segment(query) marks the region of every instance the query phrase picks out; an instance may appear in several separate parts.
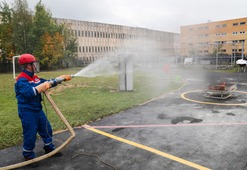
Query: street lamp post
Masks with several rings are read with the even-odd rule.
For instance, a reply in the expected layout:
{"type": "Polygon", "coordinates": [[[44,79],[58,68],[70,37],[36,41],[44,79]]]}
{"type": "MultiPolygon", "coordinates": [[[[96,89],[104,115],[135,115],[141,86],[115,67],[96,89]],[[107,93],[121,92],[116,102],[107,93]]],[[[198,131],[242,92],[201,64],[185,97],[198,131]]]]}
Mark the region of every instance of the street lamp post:
{"type": "Polygon", "coordinates": [[[233,43],[233,54],[234,66],[236,62],[235,52],[236,46],[236,45],[237,44],[233,43]]]}
{"type": "Polygon", "coordinates": [[[217,45],[216,58],[216,71],[218,68],[218,43],[217,41],[217,45]]]}
{"type": "Polygon", "coordinates": [[[243,61],[244,55],[244,41],[242,41],[242,56],[241,57],[243,61]]]}

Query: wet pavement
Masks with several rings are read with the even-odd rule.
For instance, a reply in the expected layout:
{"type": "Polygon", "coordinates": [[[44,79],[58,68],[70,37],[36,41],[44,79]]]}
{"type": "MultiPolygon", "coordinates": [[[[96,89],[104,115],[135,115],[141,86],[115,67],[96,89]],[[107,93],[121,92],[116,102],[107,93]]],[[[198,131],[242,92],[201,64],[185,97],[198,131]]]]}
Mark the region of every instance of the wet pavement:
{"type": "MultiPolygon", "coordinates": [[[[192,73],[188,71],[179,74],[185,79],[185,85],[181,88],[175,91],[170,92],[146,103],[126,110],[90,124],[90,128],[84,126],[75,128],[76,137],[66,148],[62,150],[64,156],[49,158],[39,162],[39,167],[35,168],[36,170],[51,169],[58,169],[69,170],[74,169],[97,170],[109,170],[113,169],[126,170],[149,170],[153,169],[158,170],[180,170],[203,169],[228,170],[247,170],[247,112],[246,108],[247,98],[247,84],[246,73],[192,73]],[[238,89],[233,96],[226,100],[214,99],[205,98],[202,94],[204,88],[209,79],[213,81],[219,80],[224,81],[230,84],[237,84],[238,89]]],[[[1,158],[0,167],[17,163],[22,161],[21,152],[21,146],[14,146],[0,151],[1,158]]],[[[57,146],[64,142],[70,136],[68,131],[54,135],[54,141],[57,146]]],[[[42,142],[38,139],[35,152],[38,156],[43,155],[42,142]]],[[[30,167],[22,167],[21,169],[30,169],[30,167]]]]}

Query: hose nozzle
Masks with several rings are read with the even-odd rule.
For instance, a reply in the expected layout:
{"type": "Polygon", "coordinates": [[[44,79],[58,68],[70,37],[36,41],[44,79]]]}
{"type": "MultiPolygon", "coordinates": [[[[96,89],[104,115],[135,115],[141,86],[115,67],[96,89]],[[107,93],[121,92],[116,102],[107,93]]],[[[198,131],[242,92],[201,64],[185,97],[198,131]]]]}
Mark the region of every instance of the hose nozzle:
{"type": "Polygon", "coordinates": [[[60,76],[56,78],[53,80],[49,81],[51,85],[55,83],[55,84],[59,84],[63,82],[64,81],[68,81],[72,79],[73,77],[74,79],[74,75],[64,75],[60,76]]]}

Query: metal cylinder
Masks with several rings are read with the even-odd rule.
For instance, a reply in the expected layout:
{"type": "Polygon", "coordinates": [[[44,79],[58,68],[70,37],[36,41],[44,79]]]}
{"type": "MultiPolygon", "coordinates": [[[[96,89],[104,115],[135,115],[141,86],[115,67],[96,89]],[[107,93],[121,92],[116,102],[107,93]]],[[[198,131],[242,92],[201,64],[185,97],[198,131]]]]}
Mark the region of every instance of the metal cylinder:
{"type": "Polygon", "coordinates": [[[119,55],[119,90],[122,91],[133,91],[133,56],[129,54],[130,55],[119,55]]]}

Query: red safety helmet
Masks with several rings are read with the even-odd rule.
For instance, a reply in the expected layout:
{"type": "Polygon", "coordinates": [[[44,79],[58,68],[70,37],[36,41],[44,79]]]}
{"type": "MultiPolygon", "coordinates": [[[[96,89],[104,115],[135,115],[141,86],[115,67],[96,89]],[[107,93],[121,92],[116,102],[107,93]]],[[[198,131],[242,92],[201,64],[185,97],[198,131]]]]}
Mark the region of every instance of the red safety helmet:
{"type": "Polygon", "coordinates": [[[32,66],[32,72],[37,73],[40,71],[40,66],[39,61],[37,61],[33,55],[29,54],[22,54],[19,58],[18,62],[21,67],[23,67],[24,70],[26,66],[26,65],[31,64],[32,66]]]}
{"type": "Polygon", "coordinates": [[[34,62],[37,61],[33,55],[29,54],[22,54],[19,58],[18,62],[19,64],[20,65],[29,64],[34,62]]]}

